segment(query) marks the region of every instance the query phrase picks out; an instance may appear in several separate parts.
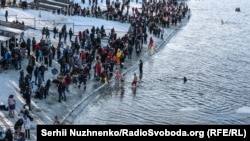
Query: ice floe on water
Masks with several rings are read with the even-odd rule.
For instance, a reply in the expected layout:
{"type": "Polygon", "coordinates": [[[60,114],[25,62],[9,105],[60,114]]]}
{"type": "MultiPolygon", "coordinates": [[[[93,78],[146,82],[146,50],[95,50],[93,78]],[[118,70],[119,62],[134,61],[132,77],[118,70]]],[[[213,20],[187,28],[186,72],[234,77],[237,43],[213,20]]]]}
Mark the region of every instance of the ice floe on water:
{"type": "Polygon", "coordinates": [[[189,106],[182,108],[178,111],[188,112],[189,111],[198,111],[198,107],[194,107],[189,106]]]}
{"type": "Polygon", "coordinates": [[[244,106],[242,107],[241,107],[237,109],[236,108],[236,113],[246,113],[250,114],[250,107],[248,106],[244,106]]]}

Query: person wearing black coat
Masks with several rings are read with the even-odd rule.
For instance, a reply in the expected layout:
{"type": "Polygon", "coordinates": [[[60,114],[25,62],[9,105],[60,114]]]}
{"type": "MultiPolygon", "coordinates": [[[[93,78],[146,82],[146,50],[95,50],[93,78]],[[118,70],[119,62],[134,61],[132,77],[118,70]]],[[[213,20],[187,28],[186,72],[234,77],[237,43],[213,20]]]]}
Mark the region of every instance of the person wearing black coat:
{"type": "Polygon", "coordinates": [[[31,112],[31,97],[32,91],[30,87],[28,86],[26,86],[24,94],[24,97],[26,101],[26,103],[23,107],[24,109],[27,105],[28,107],[31,112]]]}
{"type": "Polygon", "coordinates": [[[139,78],[141,82],[143,71],[143,63],[141,59],[140,58],[139,67],[139,78]]]}
{"type": "Polygon", "coordinates": [[[51,80],[49,78],[46,82],[45,87],[45,93],[44,98],[46,98],[49,92],[49,91],[51,84],[51,80]]]}
{"type": "Polygon", "coordinates": [[[6,22],[8,22],[8,11],[6,9],[5,14],[6,22]]]}
{"type": "Polygon", "coordinates": [[[59,97],[58,102],[62,102],[61,101],[63,98],[63,86],[61,81],[58,86],[58,91],[59,97]]]}
{"type": "Polygon", "coordinates": [[[35,51],[36,40],[34,36],[32,39],[32,51],[35,51]]]}
{"type": "Polygon", "coordinates": [[[30,64],[29,63],[26,69],[32,80],[32,75],[34,68],[34,66],[30,64]]]}
{"type": "Polygon", "coordinates": [[[139,65],[139,73],[142,74],[143,72],[143,64],[142,60],[140,60],[139,65]]]}
{"type": "Polygon", "coordinates": [[[43,85],[40,85],[40,92],[38,97],[39,99],[43,99],[43,98],[45,94],[45,89],[43,85]]]}
{"type": "Polygon", "coordinates": [[[35,85],[37,85],[37,79],[38,75],[39,67],[36,67],[34,72],[35,80],[35,85]]]}
{"type": "Polygon", "coordinates": [[[71,43],[72,41],[72,37],[74,33],[73,32],[71,27],[69,30],[69,36],[71,43]]]}
{"type": "Polygon", "coordinates": [[[44,64],[40,64],[42,65],[39,67],[40,72],[41,70],[42,79],[44,82],[44,75],[46,68],[44,64]]]}
{"type": "Polygon", "coordinates": [[[27,56],[30,56],[30,54],[31,48],[30,50],[31,44],[31,39],[28,37],[26,45],[27,51],[27,56]]]}
{"type": "Polygon", "coordinates": [[[5,132],[5,135],[3,141],[7,141],[5,140],[9,141],[13,141],[13,134],[10,128],[6,130],[8,131],[5,132]]]}
{"type": "Polygon", "coordinates": [[[19,79],[24,78],[24,70],[22,70],[20,71],[20,75],[19,79]]]}

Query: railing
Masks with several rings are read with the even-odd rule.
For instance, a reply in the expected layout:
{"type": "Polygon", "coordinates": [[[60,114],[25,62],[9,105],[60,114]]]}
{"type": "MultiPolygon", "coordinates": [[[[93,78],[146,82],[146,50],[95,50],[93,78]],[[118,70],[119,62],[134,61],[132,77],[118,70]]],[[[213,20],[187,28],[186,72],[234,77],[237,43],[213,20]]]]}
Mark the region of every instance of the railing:
{"type": "Polygon", "coordinates": [[[0,19],[0,25],[12,28],[20,29],[21,30],[25,30],[25,25],[19,23],[11,22],[1,21],[0,19]]]}

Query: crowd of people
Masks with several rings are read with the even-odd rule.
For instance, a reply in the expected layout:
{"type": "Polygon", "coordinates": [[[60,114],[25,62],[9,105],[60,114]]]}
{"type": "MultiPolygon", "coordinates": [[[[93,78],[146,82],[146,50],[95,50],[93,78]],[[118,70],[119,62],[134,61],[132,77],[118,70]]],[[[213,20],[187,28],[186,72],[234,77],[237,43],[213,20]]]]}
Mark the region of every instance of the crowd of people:
{"type": "MultiPolygon", "coordinates": [[[[76,3],[64,10],[66,15],[78,15],[104,18],[108,20],[113,20],[130,23],[129,31],[119,38],[115,28],[107,30],[104,26],[98,27],[94,26],[74,34],[71,28],[67,28],[66,24],[60,29],[55,28],[50,30],[46,27],[41,30],[41,39],[29,38],[20,40],[21,48],[25,48],[27,52],[22,54],[21,49],[14,46],[18,44],[14,38],[11,42],[8,48],[1,45],[2,50],[1,54],[3,57],[1,64],[4,68],[8,69],[11,64],[20,72],[19,84],[20,92],[27,103],[22,107],[31,111],[32,107],[31,105],[32,95],[34,93],[34,98],[45,99],[49,94],[51,83],[56,85],[58,92],[58,102],[67,100],[66,93],[70,91],[70,87],[86,90],[90,81],[99,81],[102,83],[109,83],[110,79],[114,78],[118,80],[120,86],[125,86],[125,73],[122,73],[126,61],[132,58],[132,54],[135,52],[139,59],[143,46],[147,46],[149,50],[153,50],[155,45],[153,38],[163,39],[164,29],[171,26],[175,26],[186,16],[189,9],[185,2],[178,3],[177,0],[150,0],[143,2],[141,8],[130,7],[130,0],[123,0],[121,4],[118,0],[111,2],[106,0],[107,11],[103,11],[98,5],[98,0],[93,0],[90,9],[81,7],[80,4],[76,3]],[[57,79],[53,80],[49,79],[45,80],[45,76],[48,72],[48,68],[52,67],[53,60],[61,64],[57,74],[57,79]],[[22,69],[21,62],[26,54],[28,59],[28,64],[25,69],[27,73],[22,69]],[[108,44],[103,46],[101,42],[104,38],[108,40],[108,44]],[[59,40],[55,44],[51,42],[51,37],[59,40]],[[129,13],[129,8],[132,8],[132,14],[129,13]],[[54,35],[50,36],[51,30],[54,35]]],[[[139,60],[139,76],[135,73],[131,85],[136,86],[142,79],[143,69],[143,61],[139,60]]],[[[9,105],[9,116],[14,117],[13,110],[15,110],[15,100],[11,94],[8,101],[9,105]]],[[[28,139],[30,137],[29,132],[28,124],[25,128],[25,134],[28,139]]],[[[27,114],[24,114],[23,121],[28,122],[27,119],[27,114]]],[[[20,134],[21,130],[14,130],[20,134]]]]}

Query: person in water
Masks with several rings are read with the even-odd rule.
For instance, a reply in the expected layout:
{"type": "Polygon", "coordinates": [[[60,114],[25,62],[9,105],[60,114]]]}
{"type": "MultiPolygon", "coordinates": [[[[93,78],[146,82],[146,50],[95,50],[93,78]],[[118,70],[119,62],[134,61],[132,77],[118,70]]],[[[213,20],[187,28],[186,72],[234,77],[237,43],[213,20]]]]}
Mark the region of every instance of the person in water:
{"type": "Polygon", "coordinates": [[[223,26],[224,22],[221,18],[221,23],[223,26]]]}
{"type": "Polygon", "coordinates": [[[185,77],[183,78],[184,84],[187,82],[187,78],[185,77]]]}
{"type": "Polygon", "coordinates": [[[135,86],[136,88],[137,84],[138,78],[135,72],[134,74],[134,78],[132,82],[132,86],[135,86]]]}
{"type": "Polygon", "coordinates": [[[240,12],[240,8],[238,6],[235,10],[236,12],[240,12]]]}
{"type": "Polygon", "coordinates": [[[141,82],[143,71],[143,63],[141,59],[140,58],[139,69],[139,78],[141,82]]]}
{"type": "Polygon", "coordinates": [[[120,87],[123,88],[125,84],[125,73],[121,75],[120,80],[120,87]]]}

